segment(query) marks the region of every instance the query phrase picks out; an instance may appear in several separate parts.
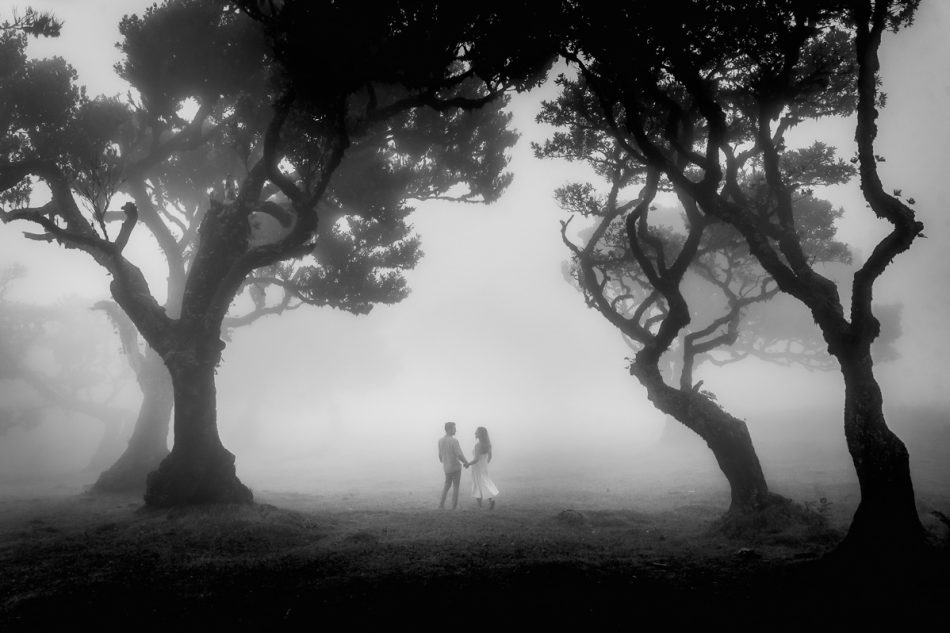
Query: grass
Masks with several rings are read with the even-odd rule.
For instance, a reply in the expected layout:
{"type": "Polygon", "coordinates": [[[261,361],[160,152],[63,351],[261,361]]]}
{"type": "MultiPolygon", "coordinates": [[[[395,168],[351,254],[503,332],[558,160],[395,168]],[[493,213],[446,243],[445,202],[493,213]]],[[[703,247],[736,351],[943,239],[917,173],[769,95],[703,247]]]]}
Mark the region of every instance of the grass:
{"type": "MultiPolygon", "coordinates": [[[[7,494],[0,501],[0,630],[34,630],[47,624],[154,629],[212,624],[217,628],[302,628],[339,621],[355,627],[390,623],[411,628],[435,628],[448,620],[475,624],[485,617],[532,619],[536,624],[601,624],[611,628],[658,619],[676,626],[726,624],[735,630],[822,628],[839,615],[874,624],[896,617],[905,623],[945,616],[946,574],[928,569],[899,585],[886,578],[844,586],[826,576],[820,559],[841,537],[846,523],[835,518],[836,497],[826,497],[821,507],[832,519],[828,530],[774,529],[738,541],[710,529],[726,509],[729,498],[716,488],[627,496],[615,491],[522,485],[499,499],[496,511],[478,510],[466,499],[459,511],[436,511],[435,500],[389,490],[351,490],[320,494],[258,489],[254,505],[150,511],[134,496],[93,496],[70,489],[31,495],[7,494]]],[[[937,536],[944,525],[928,524],[937,536]]]]}

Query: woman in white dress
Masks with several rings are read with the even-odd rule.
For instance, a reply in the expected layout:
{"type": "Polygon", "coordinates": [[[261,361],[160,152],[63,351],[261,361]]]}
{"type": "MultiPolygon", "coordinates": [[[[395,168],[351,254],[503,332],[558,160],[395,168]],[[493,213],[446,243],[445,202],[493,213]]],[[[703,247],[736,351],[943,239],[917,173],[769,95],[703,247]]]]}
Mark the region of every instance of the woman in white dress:
{"type": "Polygon", "coordinates": [[[473,458],[470,462],[472,477],[472,495],[477,499],[479,507],[481,507],[483,498],[487,498],[489,503],[489,510],[493,510],[495,505],[495,497],[500,493],[488,474],[488,464],[492,458],[492,449],[487,430],[483,427],[478,427],[475,432],[476,441],[473,451],[473,458]]]}

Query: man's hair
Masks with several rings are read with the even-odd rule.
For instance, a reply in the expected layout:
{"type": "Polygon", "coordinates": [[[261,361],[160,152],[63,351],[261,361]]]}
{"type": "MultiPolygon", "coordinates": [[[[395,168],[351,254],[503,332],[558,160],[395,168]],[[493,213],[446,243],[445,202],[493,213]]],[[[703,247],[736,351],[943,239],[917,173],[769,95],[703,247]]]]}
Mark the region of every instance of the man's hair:
{"type": "Polygon", "coordinates": [[[457,425],[455,423],[450,421],[451,422],[446,422],[444,426],[445,431],[447,431],[451,428],[453,428],[457,425]]]}

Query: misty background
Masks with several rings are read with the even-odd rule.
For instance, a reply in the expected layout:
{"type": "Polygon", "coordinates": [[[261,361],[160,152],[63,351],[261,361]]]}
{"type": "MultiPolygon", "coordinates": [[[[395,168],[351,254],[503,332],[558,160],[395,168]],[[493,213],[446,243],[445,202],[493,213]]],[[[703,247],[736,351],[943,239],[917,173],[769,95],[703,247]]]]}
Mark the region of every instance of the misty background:
{"type": "MultiPolygon", "coordinates": [[[[552,80],[537,90],[513,97],[510,108],[521,137],[508,166],[516,179],[499,201],[491,205],[431,202],[418,205],[412,220],[426,256],[407,277],[413,293],[397,306],[376,306],[367,317],[307,306],[233,332],[218,371],[218,419],[222,442],[236,457],[238,476],[254,490],[273,488],[318,492],[339,485],[436,497],[442,482],[435,446],[445,421],[456,421],[462,449],[470,455],[476,426],[487,426],[493,442],[492,476],[502,491],[560,478],[588,478],[593,482],[662,475],[675,469],[728,490],[710,452],[687,430],[671,438],[665,434],[666,421],[626,369],[630,351],[615,328],[586,305],[564,274],[568,253],[561,241],[559,221],[567,218],[552,199],[555,187],[589,176],[581,166],[534,158],[529,143],[543,141],[552,130],[534,122],[541,101],[557,95],[552,80]]],[[[885,185],[913,197],[927,236],[893,262],[877,285],[877,304],[902,304],[897,358],[876,365],[890,425],[909,446],[916,486],[946,486],[940,475],[918,475],[950,441],[946,416],[950,406],[944,371],[950,348],[947,333],[950,222],[945,148],[950,146],[950,42],[950,3],[923,2],[914,26],[884,38],[881,73],[888,103],[879,121],[878,151],[888,160],[880,166],[885,185]]],[[[772,488],[832,478],[856,484],[842,429],[843,383],[837,371],[821,372],[748,360],[724,368],[701,364],[696,375],[728,411],[746,420],[772,488]]],[[[90,96],[124,94],[128,88],[115,76],[117,25],[123,13],[142,12],[152,1],[50,0],[29,3],[38,10],[51,10],[65,22],[59,39],[29,41],[31,57],[62,56],[75,67],[90,96]]],[[[0,435],[0,482],[9,485],[58,476],[89,484],[99,472],[81,475],[100,444],[101,422],[49,408],[38,427],[0,435]]],[[[0,225],[0,269],[19,263],[27,273],[9,287],[9,300],[46,305],[65,300],[88,306],[108,296],[108,275],[85,254],[23,239],[19,225],[0,225]]],[[[856,183],[816,192],[846,210],[838,230],[859,263],[888,228],[867,209],[856,183]]],[[[837,147],[843,157],[854,153],[853,120],[826,120],[801,126],[789,135],[790,146],[818,139],[837,147]]],[[[163,299],[165,264],[142,227],[124,253],[145,272],[158,299],[163,299]]],[[[120,343],[105,315],[93,313],[82,336],[109,346],[120,361],[120,343]]],[[[140,396],[132,379],[115,400],[128,408],[130,433],[140,396]]],[[[783,307],[804,321],[811,319],[798,303],[781,297],[783,307]]],[[[0,387],[0,399],[21,397],[22,386],[0,387]]],[[[844,269],[837,279],[843,297],[849,296],[844,269]]],[[[2,1],[0,15],[26,5],[2,1]]]]}

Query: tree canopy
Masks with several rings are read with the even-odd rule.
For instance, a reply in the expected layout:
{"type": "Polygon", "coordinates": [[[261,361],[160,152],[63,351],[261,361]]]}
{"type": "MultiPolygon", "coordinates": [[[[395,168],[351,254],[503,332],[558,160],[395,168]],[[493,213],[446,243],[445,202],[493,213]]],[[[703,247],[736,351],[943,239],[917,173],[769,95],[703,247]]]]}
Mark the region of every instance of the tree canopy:
{"type": "MultiPolygon", "coordinates": [[[[555,194],[560,206],[575,216],[595,221],[580,247],[569,240],[564,222],[564,237],[572,251],[575,275],[591,306],[627,317],[627,322],[608,315],[638,346],[656,334],[669,306],[663,295],[663,274],[687,242],[689,232],[698,231],[702,236],[689,264],[690,275],[679,280],[690,285],[680,287],[690,307],[691,319],[699,319],[677,348],[690,359],[680,367],[690,367],[695,354],[705,354],[722,345],[735,346],[741,337],[745,353],[777,359],[781,356],[772,344],[782,335],[761,322],[762,335],[740,325],[750,307],[774,296],[778,288],[751,253],[738,231],[726,224],[713,221],[694,226],[685,211],[644,203],[635,198],[648,179],[649,164],[641,161],[615,136],[597,101],[598,97],[582,79],[559,78],[562,91],[558,100],[546,103],[537,119],[558,129],[547,142],[534,148],[538,156],[586,162],[604,182],[598,187],[591,183],[576,183],[560,187],[555,194]],[[631,248],[625,226],[626,216],[638,208],[635,251],[631,248]]],[[[815,185],[842,182],[854,176],[856,169],[836,157],[833,149],[818,141],[809,148],[783,151],[782,162],[799,175],[799,188],[794,197],[795,213],[809,260],[814,263],[851,262],[848,247],[835,239],[834,221],[844,212],[814,195],[815,185]]],[[[761,163],[752,154],[736,177],[747,196],[763,206],[766,193],[761,163]]],[[[800,341],[798,359],[808,364],[824,364],[827,355],[816,347],[813,335],[789,331],[788,337],[800,341]]],[[[677,189],[665,178],[656,182],[658,193],[674,194],[677,189]]],[[[693,385],[688,376],[683,376],[688,389],[693,385]]]]}

